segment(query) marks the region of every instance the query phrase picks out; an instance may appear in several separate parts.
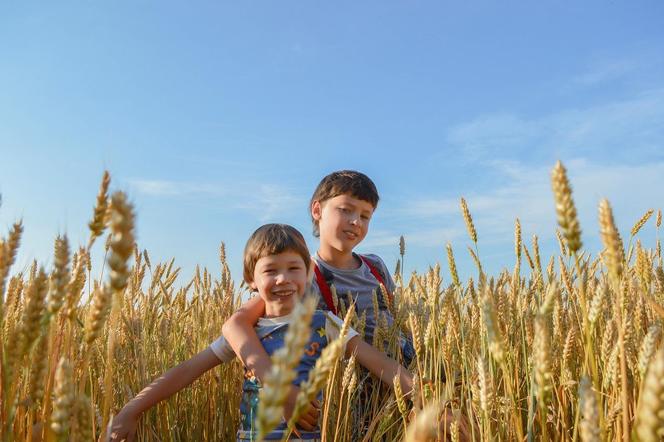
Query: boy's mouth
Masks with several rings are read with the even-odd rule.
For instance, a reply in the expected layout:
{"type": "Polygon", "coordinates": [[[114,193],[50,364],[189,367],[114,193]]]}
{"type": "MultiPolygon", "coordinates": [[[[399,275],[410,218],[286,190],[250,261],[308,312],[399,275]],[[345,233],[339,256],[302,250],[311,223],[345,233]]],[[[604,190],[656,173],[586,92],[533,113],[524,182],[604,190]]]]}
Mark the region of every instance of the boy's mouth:
{"type": "Polygon", "coordinates": [[[272,292],[272,295],[279,297],[286,297],[294,295],[297,292],[293,289],[289,289],[287,290],[277,290],[272,292]]]}
{"type": "Polygon", "coordinates": [[[344,230],[343,232],[349,239],[354,240],[358,238],[358,234],[352,231],[344,230]]]}

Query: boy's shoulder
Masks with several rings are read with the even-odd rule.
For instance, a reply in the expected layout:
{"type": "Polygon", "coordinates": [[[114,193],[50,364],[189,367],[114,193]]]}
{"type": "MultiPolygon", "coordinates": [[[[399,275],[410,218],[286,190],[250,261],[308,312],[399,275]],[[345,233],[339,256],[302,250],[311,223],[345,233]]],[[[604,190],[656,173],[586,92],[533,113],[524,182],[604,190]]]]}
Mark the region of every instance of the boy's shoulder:
{"type": "Polygon", "coordinates": [[[315,286],[319,285],[321,278],[329,286],[333,284],[339,288],[339,279],[344,280],[340,284],[354,287],[359,284],[363,286],[368,281],[375,280],[375,274],[380,276],[379,280],[386,284],[389,290],[393,290],[393,280],[389,271],[385,263],[381,257],[376,254],[359,254],[354,252],[355,256],[362,261],[362,265],[355,269],[337,269],[330,266],[316,255],[313,258],[317,266],[315,279],[314,277],[315,286]]]}
{"type": "Polygon", "coordinates": [[[379,255],[370,253],[362,254],[357,253],[358,256],[367,260],[372,264],[377,267],[386,268],[386,265],[384,261],[379,255]]]}
{"type": "Polygon", "coordinates": [[[364,261],[374,267],[385,281],[390,277],[389,271],[383,259],[379,255],[375,254],[358,254],[364,261]]]}
{"type": "MultiPolygon", "coordinates": [[[[379,255],[370,253],[361,253],[353,252],[353,255],[365,262],[367,262],[380,270],[387,270],[387,267],[384,261],[379,255]]],[[[322,267],[326,270],[338,270],[328,264],[324,261],[316,254],[312,256],[313,261],[320,267],[322,267]]],[[[360,270],[362,266],[356,269],[356,270],[360,270]]],[[[348,272],[347,270],[343,272],[348,272]]]]}

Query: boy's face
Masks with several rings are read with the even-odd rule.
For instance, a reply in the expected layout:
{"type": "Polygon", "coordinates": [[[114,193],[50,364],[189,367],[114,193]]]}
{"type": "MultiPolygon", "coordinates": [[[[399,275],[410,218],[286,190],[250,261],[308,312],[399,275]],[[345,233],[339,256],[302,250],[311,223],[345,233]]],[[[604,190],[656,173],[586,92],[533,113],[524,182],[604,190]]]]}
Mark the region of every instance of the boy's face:
{"type": "Polygon", "coordinates": [[[311,208],[313,218],[318,221],[321,243],[330,246],[339,251],[349,253],[365,238],[374,209],[372,203],[344,194],[329,199],[322,202],[314,201],[311,208]]]}
{"type": "Polygon", "coordinates": [[[257,261],[254,271],[253,280],[250,284],[251,288],[258,291],[260,297],[265,301],[266,317],[285,316],[293,310],[295,303],[303,295],[308,280],[306,267],[302,257],[297,253],[290,250],[276,255],[269,255],[261,258],[257,261]]]}

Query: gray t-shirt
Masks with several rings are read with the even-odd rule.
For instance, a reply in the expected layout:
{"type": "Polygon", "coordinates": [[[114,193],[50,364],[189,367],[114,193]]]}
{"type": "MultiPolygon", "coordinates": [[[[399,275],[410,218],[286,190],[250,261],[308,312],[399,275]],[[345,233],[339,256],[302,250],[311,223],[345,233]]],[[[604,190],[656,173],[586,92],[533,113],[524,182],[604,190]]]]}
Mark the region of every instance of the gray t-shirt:
{"type": "MultiPolygon", "coordinates": [[[[374,312],[372,291],[377,290],[379,310],[385,313],[389,324],[391,327],[393,319],[388,309],[380,290],[380,284],[365,262],[361,259],[361,266],[355,269],[341,269],[333,267],[325,263],[317,254],[313,257],[329,286],[334,285],[340,302],[343,302],[346,307],[352,302],[356,302],[356,312],[359,318],[364,311],[366,315],[365,339],[368,343],[372,344],[376,320],[374,312]]],[[[379,256],[372,254],[366,254],[362,257],[367,258],[380,274],[389,293],[394,293],[395,285],[385,264],[379,256]]],[[[315,276],[312,285],[312,291],[320,296],[318,308],[322,310],[329,310],[318,286],[315,276]]]]}

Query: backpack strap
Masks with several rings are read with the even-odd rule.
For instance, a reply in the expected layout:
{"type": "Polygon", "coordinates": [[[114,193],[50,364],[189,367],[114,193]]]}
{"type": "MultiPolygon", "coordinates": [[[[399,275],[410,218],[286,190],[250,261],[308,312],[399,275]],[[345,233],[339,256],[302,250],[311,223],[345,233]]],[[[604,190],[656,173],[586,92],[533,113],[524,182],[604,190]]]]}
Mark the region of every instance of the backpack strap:
{"type": "Polygon", "coordinates": [[[319,288],[325,302],[328,308],[333,314],[337,315],[337,310],[335,306],[333,301],[330,287],[323,275],[317,264],[313,262],[316,279],[319,288]]]}
{"type": "Polygon", "coordinates": [[[392,295],[389,291],[385,283],[383,278],[378,270],[375,265],[372,264],[368,258],[363,255],[358,255],[362,260],[368,267],[373,275],[379,283],[381,288],[387,296],[387,300],[389,304],[389,309],[392,310],[392,301],[393,303],[392,295]]]}

